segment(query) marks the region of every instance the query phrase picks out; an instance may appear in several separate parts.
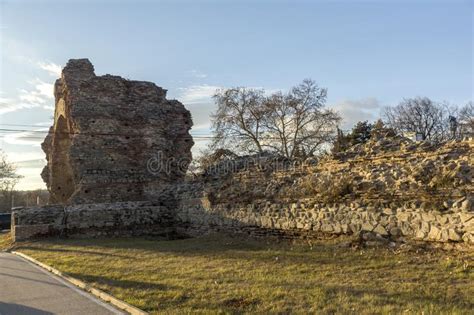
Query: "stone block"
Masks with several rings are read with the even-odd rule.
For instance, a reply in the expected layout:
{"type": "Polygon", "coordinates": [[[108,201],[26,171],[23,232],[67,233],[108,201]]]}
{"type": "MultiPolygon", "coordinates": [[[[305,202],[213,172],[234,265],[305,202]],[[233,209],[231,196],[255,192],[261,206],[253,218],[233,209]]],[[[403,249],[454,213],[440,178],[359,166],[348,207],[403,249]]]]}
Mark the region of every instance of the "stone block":
{"type": "Polygon", "coordinates": [[[361,228],[362,231],[366,231],[371,232],[375,227],[371,223],[367,222],[363,222],[361,228]]]}
{"type": "Polygon", "coordinates": [[[329,223],[324,223],[322,224],[321,225],[320,231],[321,230],[323,232],[327,233],[331,233],[335,230],[333,230],[333,226],[329,223]]]}
{"type": "Polygon", "coordinates": [[[372,231],[375,233],[380,234],[378,235],[384,236],[388,235],[388,234],[385,228],[380,224],[378,224],[372,231]]]}
{"type": "Polygon", "coordinates": [[[390,235],[396,236],[400,236],[401,234],[401,230],[397,227],[391,227],[389,231],[390,235]]]}
{"type": "Polygon", "coordinates": [[[396,215],[397,219],[400,221],[408,221],[410,218],[410,213],[408,212],[398,212],[396,215]]]}
{"type": "Polygon", "coordinates": [[[462,235],[461,235],[454,229],[448,229],[448,239],[452,241],[458,242],[462,240],[462,235]]]}
{"type": "Polygon", "coordinates": [[[465,232],[462,237],[463,241],[469,244],[474,244],[474,232],[465,232]]]}

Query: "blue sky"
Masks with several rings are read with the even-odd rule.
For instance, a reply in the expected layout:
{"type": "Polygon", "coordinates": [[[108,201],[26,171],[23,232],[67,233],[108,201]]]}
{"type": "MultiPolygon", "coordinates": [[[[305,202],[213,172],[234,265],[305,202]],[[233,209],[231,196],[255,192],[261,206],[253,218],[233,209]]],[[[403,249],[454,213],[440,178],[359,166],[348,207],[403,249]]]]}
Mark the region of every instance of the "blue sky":
{"type": "MultiPolygon", "coordinates": [[[[208,1],[24,1],[0,0],[0,129],[46,130],[51,123],[54,104],[51,89],[61,67],[71,58],[89,57],[99,75],[109,73],[132,79],[152,81],[169,90],[169,96],[180,100],[192,111],[195,126],[193,133],[208,133],[209,113],[214,109],[210,96],[216,88],[235,86],[262,87],[271,90],[287,89],[305,78],[312,78],[328,90],[328,106],[340,111],[344,119],[343,128],[348,128],[359,119],[376,120],[382,107],[396,104],[404,97],[427,96],[435,100],[461,104],[473,99],[473,1],[208,1]]],[[[26,133],[2,131],[0,144],[11,160],[18,161],[19,170],[25,177],[18,188],[26,189],[44,187],[39,176],[45,158],[39,145],[41,132],[26,133]]],[[[198,142],[195,151],[204,143],[198,142]]]]}

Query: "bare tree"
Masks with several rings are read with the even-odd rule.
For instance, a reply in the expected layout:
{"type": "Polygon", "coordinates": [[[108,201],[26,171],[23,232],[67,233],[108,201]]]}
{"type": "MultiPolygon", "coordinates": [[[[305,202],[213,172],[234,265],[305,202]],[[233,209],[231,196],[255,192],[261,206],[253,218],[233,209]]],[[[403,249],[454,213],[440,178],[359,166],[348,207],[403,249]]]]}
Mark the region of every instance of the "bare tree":
{"type": "Polygon", "coordinates": [[[0,203],[0,211],[8,211],[11,209],[13,192],[16,185],[21,177],[21,176],[16,173],[16,166],[8,161],[6,155],[0,151],[0,194],[1,198],[0,203]]]}
{"type": "Polygon", "coordinates": [[[314,81],[306,79],[287,94],[275,93],[266,99],[265,106],[265,146],[271,148],[280,154],[291,159],[297,155],[304,156],[311,156],[324,144],[329,142],[334,138],[340,118],[336,112],[330,110],[324,109],[327,94],[327,90],[318,86],[314,81]]]}
{"type": "Polygon", "coordinates": [[[460,109],[458,116],[458,120],[460,125],[459,132],[461,136],[468,135],[474,135],[474,102],[470,101],[465,106],[460,109]]]}
{"type": "Polygon", "coordinates": [[[262,90],[238,87],[224,90],[218,90],[214,96],[214,99],[218,107],[217,111],[211,116],[214,133],[213,147],[230,147],[242,151],[263,153],[263,147],[262,145],[263,121],[265,114],[262,105],[264,102],[264,91],[262,90]]]}
{"type": "Polygon", "coordinates": [[[452,109],[447,105],[434,102],[428,98],[424,97],[405,99],[395,107],[389,107],[385,109],[384,115],[388,125],[399,133],[411,132],[420,134],[423,140],[442,141],[449,137],[449,119],[452,109]]]}
{"type": "Polygon", "coordinates": [[[265,150],[273,151],[291,159],[297,156],[304,156],[313,155],[324,144],[330,142],[336,133],[336,127],[340,119],[339,115],[335,112],[324,108],[326,100],[327,90],[319,87],[313,80],[304,80],[301,84],[293,88],[286,94],[278,92],[266,97],[264,91],[257,89],[235,88],[218,91],[214,97],[218,108],[212,119],[215,138],[213,144],[214,149],[221,147],[230,148],[238,152],[250,153],[254,152],[261,153],[265,150]]]}

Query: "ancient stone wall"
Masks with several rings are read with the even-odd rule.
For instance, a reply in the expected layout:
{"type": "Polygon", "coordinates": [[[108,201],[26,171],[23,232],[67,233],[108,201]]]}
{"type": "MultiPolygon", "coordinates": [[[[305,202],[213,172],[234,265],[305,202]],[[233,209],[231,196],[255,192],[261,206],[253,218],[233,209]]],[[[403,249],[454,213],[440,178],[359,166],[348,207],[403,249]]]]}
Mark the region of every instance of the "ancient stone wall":
{"type": "Polygon", "coordinates": [[[195,236],[217,231],[289,238],[314,236],[324,234],[368,234],[387,239],[474,243],[474,140],[454,141],[441,145],[426,143],[417,144],[405,139],[396,137],[391,139],[376,139],[354,147],[345,153],[293,165],[279,158],[272,162],[269,156],[240,158],[234,168],[232,159],[222,161],[223,168],[184,182],[175,181],[159,187],[149,199],[154,201],[91,204],[22,209],[13,212],[13,233],[16,240],[45,235],[130,235],[170,233],[195,236]]]}
{"type": "Polygon", "coordinates": [[[355,234],[367,232],[394,239],[406,238],[430,241],[474,243],[474,140],[450,142],[440,146],[426,142],[418,144],[401,137],[375,137],[367,143],[357,145],[342,153],[292,164],[280,157],[265,156],[227,159],[220,162],[221,169],[207,171],[202,177],[184,183],[184,175],[191,158],[192,138],[189,133],[192,123],[190,114],[179,101],[165,99],[167,91],[149,82],[133,81],[110,75],[96,76],[92,64],[86,59],[69,60],[55,84],[55,106],[54,123],[42,146],[48,162],[42,174],[51,195],[51,206],[16,209],[12,214],[12,232],[16,240],[55,235],[128,235],[181,233],[195,235],[216,231],[243,232],[255,235],[275,235],[281,237],[309,236],[320,233],[335,234],[355,234]]]}
{"type": "Polygon", "coordinates": [[[369,232],[396,240],[411,239],[429,241],[452,242],[465,242],[474,244],[474,213],[461,210],[467,200],[459,201],[459,208],[452,208],[450,212],[428,211],[422,211],[414,205],[408,205],[401,207],[396,204],[388,204],[383,207],[377,207],[356,203],[327,205],[313,199],[303,199],[293,203],[263,201],[252,204],[232,204],[211,206],[207,198],[185,199],[179,208],[177,217],[179,232],[195,236],[208,233],[212,231],[223,231],[237,233],[243,232],[258,236],[269,235],[288,237],[315,235],[323,233],[328,234],[358,234],[362,232],[369,232]]]}
{"type": "Polygon", "coordinates": [[[235,173],[224,173],[179,185],[173,189],[178,202],[177,213],[177,224],[181,232],[196,235],[216,231],[245,232],[256,235],[275,235],[291,237],[321,233],[332,234],[357,234],[361,232],[368,232],[392,239],[412,239],[430,241],[474,243],[474,191],[472,181],[474,173],[474,141],[451,142],[440,147],[425,143],[416,145],[401,139],[392,139],[385,144],[381,141],[369,143],[364,147],[359,147],[346,154],[288,168],[286,164],[279,170],[274,167],[270,170],[258,167],[259,162],[252,162],[250,170],[241,169],[235,173]]]}
{"type": "Polygon", "coordinates": [[[128,80],[112,75],[96,76],[92,64],[86,59],[72,59],[67,63],[55,85],[55,108],[54,123],[42,146],[48,162],[43,171],[42,176],[50,192],[51,203],[70,204],[111,202],[150,199],[153,192],[165,185],[182,180],[191,157],[192,138],[189,133],[192,123],[190,114],[179,101],[166,99],[166,91],[150,82],[128,80]],[[150,172],[147,163],[157,155],[161,160],[175,161],[162,171],[150,172]]]}
{"type": "Polygon", "coordinates": [[[158,203],[141,201],[143,202],[126,202],[91,204],[62,206],[56,205],[18,209],[12,213],[12,236],[15,241],[19,241],[37,237],[54,236],[79,236],[83,237],[110,236],[153,235],[160,235],[164,236],[173,234],[175,230],[174,213],[168,208],[158,203]]]}

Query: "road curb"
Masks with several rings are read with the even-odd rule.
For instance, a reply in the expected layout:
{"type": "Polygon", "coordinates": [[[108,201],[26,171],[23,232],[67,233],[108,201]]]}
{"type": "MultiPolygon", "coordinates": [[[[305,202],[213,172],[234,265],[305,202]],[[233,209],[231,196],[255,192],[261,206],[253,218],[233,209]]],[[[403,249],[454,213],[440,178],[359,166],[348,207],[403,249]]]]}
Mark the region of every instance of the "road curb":
{"type": "Polygon", "coordinates": [[[15,251],[10,251],[11,253],[21,257],[50,272],[54,274],[62,279],[87,292],[102,300],[111,304],[120,309],[129,313],[133,315],[147,315],[148,313],[129,304],[116,298],[109,294],[101,290],[94,288],[82,281],[75,278],[69,276],[50,266],[40,262],[33,258],[29,256],[19,252],[15,251]]]}

